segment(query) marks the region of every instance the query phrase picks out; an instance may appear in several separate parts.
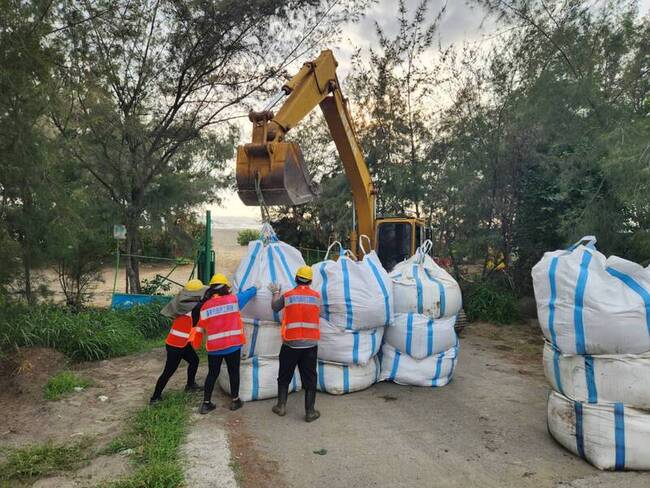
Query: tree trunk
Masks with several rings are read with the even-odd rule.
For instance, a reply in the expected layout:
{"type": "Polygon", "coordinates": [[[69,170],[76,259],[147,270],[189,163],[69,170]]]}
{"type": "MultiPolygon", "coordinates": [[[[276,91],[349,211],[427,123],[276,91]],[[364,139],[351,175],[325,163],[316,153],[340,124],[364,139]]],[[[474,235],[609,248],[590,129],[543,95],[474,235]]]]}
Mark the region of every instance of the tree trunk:
{"type": "Polygon", "coordinates": [[[141,293],[139,273],[139,259],[133,255],[140,255],[140,247],[138,213],[132,208],[127,210],[126,222],[127,236],[125,245],[127,255],[125,264],[127,284],[128,288],[127,292],[137,294],[141,293]]]}
{"type": "MultiPolygon", "coordinates": [[[[34,304],[35,298],[32,292],[31,283],[31,257],[29,251],[25,251],[23,255],[24,278],[25,284],[25,297],[29,304],[34,304]]],[[[22,245],[25,245],[24,241],[22,245]]]]}

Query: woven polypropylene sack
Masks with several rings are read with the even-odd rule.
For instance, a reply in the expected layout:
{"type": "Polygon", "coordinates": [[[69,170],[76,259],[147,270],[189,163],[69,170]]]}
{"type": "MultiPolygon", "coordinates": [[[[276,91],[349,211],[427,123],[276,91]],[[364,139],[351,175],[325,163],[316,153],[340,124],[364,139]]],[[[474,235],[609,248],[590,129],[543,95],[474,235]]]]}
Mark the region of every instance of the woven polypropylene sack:
{"type": "Polygon", "coordinates": [[[546,342],[544,349],[543,358],[545,376],[554,390],[576,401],[591,403],[623,403],[628,406],[637,408],[650,409],[650,352],[639,355],[563,355],[546,342]]]}
{"type": "Polygon", "coordinates": [[[242,358],[247,358],[253,356],[278,357],[282,343],[281,330],[280,326],[275,322],[244,319],[244,330],[246,338],[246,342],[242,347],[242,358]]]}
{"type": "Polygon", "coordinates": [[[414,256],[398,264],[390,274],[393,284],[394,301],[395,313],[416,313],[433,318],[448,317],[456,316],[462,307],[462,297],[459,285],[448,272],[439,266],[434,261],[423,248],[419,248],[414,256]]]}
{"type": "Polygon", "coordinates": [[[442,353],[419,360],[413,358],[397,350],[389,344],[385,343],[382,347],[381,367],[380,380],[392,381],[402,385],[406,385],[436,387],[443,386],[449,383],[453,377],[458,357],[458,345],[442,353]]]}
{"type": "Polygon", "coordinates": [[[588,461],[599,469],[610,470],[650,470],[650,415],[647,410],[634,409],[621,403],[611,404],[591,404],[575,402],[556,392],[551,392],[548,398],[547,412],[549,433],[565,448],[588,461]]]}
{"type": "MultiPolygon", "coordinates": [[[[240,365],[240,383],[239,396],[245,402],[273,398],[277,397],[277,382],[279,363],[278,359],[255,356],[241,361],[240,365]]],[[[218,379],[219,385],[224,392],[230,395],[230,390],[229,377],[226,365],[224,360],[218,379]]],[[[297,367],[288,391],[295,392],[301,390],[301,383],[297,367]]]]}
{"type": "Polygon", "coordinates": [[[246,255],[241,261],[235,273],[233,283],[235,290],[244,290],[251,286],[257,286],[257,295],[250,300],[241,312],[242,317],[259,320],[281,322],[281,312],[273,312],[271,307],[272,295],[267,287],[271,282],[281,285],[283,291],[287,291],[295,287],[295,274],[298,268],[305,265],[304,259],[299,251],[286,243],[279,241],[273,234],[265,240],[257,240],[249,243],[246,255]]]}
{"type": "Polygon", "coordinates": [[[332,325],[325,319],[321,318],[320,325],[320,331],[321,335],[318,344],[318,357],[320,360],[346,364],[365,364],[374,356],[379,352],[384,332],[384,327],[374,329],[360,330],[346,330],[332,325]]]}
{"type": "Polygon", "coordinates": [[[385,329],[385,342],[399,350],[416,359],[423,359],[429,356],[441,353],[455,346],[457,342],[457,338],[454,328],[456,316],[436,319],[415,313],[396,314],[390,326],[385,329]]]}
{"type": "Polygon", "coordinates": [[[564,354],[638,354],[650,351],[650,269],[614,256],[607,258],[595,249],[596,238],[587,235],[577,244],[566,250],[547,252],[533,268],[532,275],[539,321],[546,339],[564,354]]]}
{"type": "Polygon", "coordinates": [[[312,288],[320,293],[322,301],[321,316],[335,326],[348,330],[374,329],[388,325],[392,316],[393,305],[391,281],[375,253],[371,252],[364,256],[362,260],[357,261],[345,255],[340,256],[338,261],[328,260],[315,264],[312,268],[313,276],[312,288]]]}
{"type": "Polygon", "coordinates": [[[380,364],[379,359],[375,356],[367,363],[363,365],[351,365],[320,361],[318,361],[318,390],[324,392],[335,395],[345,394],[366,389],[378,381],[380,370],[380,364]]]}

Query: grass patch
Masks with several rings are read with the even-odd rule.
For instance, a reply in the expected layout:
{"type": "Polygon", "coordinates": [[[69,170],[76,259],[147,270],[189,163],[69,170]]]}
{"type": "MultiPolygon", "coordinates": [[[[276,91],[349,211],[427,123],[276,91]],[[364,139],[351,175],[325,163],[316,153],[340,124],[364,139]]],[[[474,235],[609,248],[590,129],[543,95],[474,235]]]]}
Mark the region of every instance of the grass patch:
{"type": "Polygon", "coordinates": [[[85,388],[93,384],[92,380],[80,377],[69,371],[61,371],[48,379],[47,383],[43,386],[43,395],[46,400],[55,401],[72,392],[78,387],[85,388]]]}
{"type": "Polygon", "coordinates": [[[159,314],[163,305],[155,304],[138,306],[127,310],[92,309],[77,312],[61,307],[45,305],[28,307],[20,303],[0,303],[0,351],[9,351],[19,347],[41,346],[54,348],[74,360],[98,360],[140,352],[151,347],[151,340],[158,340],[169,328],[170,320],[159,314]]]}
{"type": "Polygon", "coordinates": [[[90,451],[90,441],[85,440],[77,443],[57,445],[50,443],[12,450],[8,451],[7,460],[0,467],[0,480],[7,486],[11,486],[10,482],[22,481],[62,472],[75,470],[82,466],[88,458],[87,456],[90,451]]]}
{"type": "Polygon", "coordinates": [[[241,485],[245,480],[243,468],[241,464],[238,460],[232,460],[229,462],[229,466],[233,472],[234,478],[238,485],[241,485]]]}
{"type": "Polygon", "coordinates": [[[109,447],[109,452],[116,453],[129,449],[133,449],[135,462],[138,466],[137,471],[130,477],[110,483],[106,487],[117,488],[153,487],[169,488],[182,486],[184,482],[184,477],[179,458],[179,448],[187,432],[190,404],[196,400],[193,395],[180,392],[175,392],[166,395],[163,401],[152,407],[146,407],[139,411],[133,419],[126,433],[119,438],[113,441],[109,447]]]}

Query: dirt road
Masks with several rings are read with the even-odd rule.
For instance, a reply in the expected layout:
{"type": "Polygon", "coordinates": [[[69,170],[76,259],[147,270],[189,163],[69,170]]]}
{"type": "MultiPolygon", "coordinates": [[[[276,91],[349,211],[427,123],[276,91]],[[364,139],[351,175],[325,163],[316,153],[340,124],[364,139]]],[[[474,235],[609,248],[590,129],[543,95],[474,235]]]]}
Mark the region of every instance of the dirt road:
{"type": "MultiPolygon", "coordinates": [[[[273,401],[251,402],[238,412],[227,411],[225,395],[215,390],[215,400],[220,407],[207,417],[194,414],[184,450],[188,485],[196,488],[218,486],[273,487],[456,487],[460,486],[585,488],[590,487],[640,488],[650,486],[650,473],[602,473],[558,446],[546,432],[545,403],[547,388],[541,369],[539,332],[523,326],[503,328],[482,324],[468,327],[461,342],[461,355],[454,382],[440,389],[406,387],[383,383],[359,393],[338,397],[320,394],[317,401],[323,417],[310,425],[303,422],[303,394],[290,395],[288,416],[280,418],[270,412],[273,401]]],[[[0,445],[14,447],[51,440],[66,442],[82,436],[91,438],[95,447],[105,445],[122,431],[125,418],[145,404],[165,358],[163,349],[143,354],[75,367],[81,375],[95,380],[95,386],[58,402],[45,402],[39,391],[48,374],[32,374],[17,394],[7,386],[0,395],[0,402],[8,427],[1,433],[0,445]],[[108,401],[100,402],[99,395],[107,395],[108,401]]],[[[90,486],[122,476],[131,469],[127,458],[103,455],[82,471],[40,481],[37,486],[90,486]]],[[[51,365],[41,373],[58,370],[57,359],[45,351],[35,361],[51,365]]],[[[184,369],[171,380],[169,389],[180,389],[184,382],[184,369]]],[[[199,378],[207,373],[202,363],[199,378]]]]}
{"type": "Polygon", "coordinates": [[[495,340],[495,326],[472,326],[461,342],[461,353],[456,376],[452,384],[439,389],[417,388],[381,383],[365,391],[340,397],[320,394],[317,402],[323,417],[308,425],[301,420],[303,395],[290,395],[286,418],[279,418],[270,413],[272,401],[256,402],[245,406],[248,433],[256,440],[257,447],[269,460],[277,462],[284,487],[466,487],[650,487],[650,474],[626,473],[602,473],[560,447],[547,433],[545,405],[547,391],[538,351],[538,346],[525,339],[525,335],[495,340]]]}

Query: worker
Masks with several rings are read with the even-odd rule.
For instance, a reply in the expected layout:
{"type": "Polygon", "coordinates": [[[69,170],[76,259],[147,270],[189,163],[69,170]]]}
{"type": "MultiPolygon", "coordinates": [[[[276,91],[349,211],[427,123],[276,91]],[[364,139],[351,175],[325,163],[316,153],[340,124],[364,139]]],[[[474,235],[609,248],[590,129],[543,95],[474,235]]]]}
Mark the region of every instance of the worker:
{"type": "Polygon", "coordinates": [[[204,392],[204,400],[200,408],[200,414],[206,414],[215,409],[216,405],[211,402],[211,398],[215,383],[220,372],[222,361],[225,360],[229,376],[231,400],[230,410],[236,410],[242,407],[243,403],[239,397],[239,386],[240,382],[239,371],[242,346],[245,342],[244,331],[240,311],[257,293],[257,287],[251,287],[235,295],[231,293],[230,283],[224,274],[215,274],[210,281],[210,286],[206,292],[204,302],[200,308],[200,318],[199,325],[205,329],[207,338],[206,343],[209,370],[206,378],[204,392]]]}
{"type": "MultiPolygon", "coordinates": [[[[160,401],[162,393],[169,380],[176,371],[182,359],[188,362],[186,391],[199,391],[204,388],[194,382],[199,364],[199,358],[195,351],[196,344],[191,343],[196,336],[199,348],[201,341],[201,331],[194,328],[198,320],[193,320],[191,312],[179,314],[177,310],[174,315],[178,314],[172,323],[171,329],[165,341],[167,354],[166,361],[163,371],[157,381],[154,392],[149,401],[152,405],[160,401]]],[[[202,291],[204,286],[200,279],[193,279],[188,281],[183,290],[178,294],[182,298],[182,302],[186,310],[188,305],[193,308],[199,303],[203,295],[202,291]]]]}
{"type": "Polygon", "coordinates": [[[312,269],[308,266],[302,266],[297,270],[295,278],[297,287],[281,295],[281,285],[274,283],[269,284],[269,289],[272,293],[272,308],[275,313],[284,308],[284,312],[281,329],[283,341],[279,356],[278,397],[276,405],[272,407],[272,411],[280,416],[285,416],[289,386],[292,380],[296,366],[298,367],[303,387],[305,391],[305,421],[311,422],[319,418],[321,414],[315,408],[317,380],[317,342],[320,338],[320,331],[319,327],[321,298],[319,293],[310,288],[312,280],[312,269]]]}

